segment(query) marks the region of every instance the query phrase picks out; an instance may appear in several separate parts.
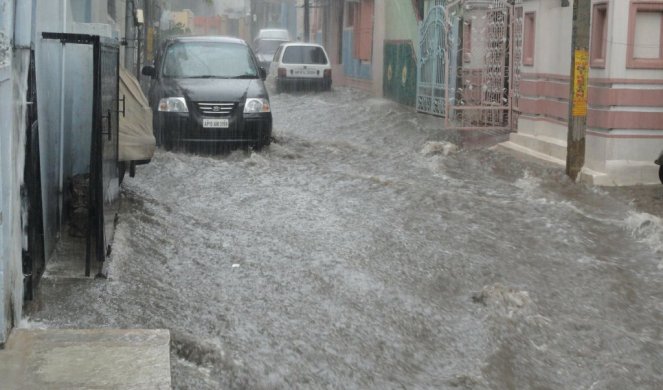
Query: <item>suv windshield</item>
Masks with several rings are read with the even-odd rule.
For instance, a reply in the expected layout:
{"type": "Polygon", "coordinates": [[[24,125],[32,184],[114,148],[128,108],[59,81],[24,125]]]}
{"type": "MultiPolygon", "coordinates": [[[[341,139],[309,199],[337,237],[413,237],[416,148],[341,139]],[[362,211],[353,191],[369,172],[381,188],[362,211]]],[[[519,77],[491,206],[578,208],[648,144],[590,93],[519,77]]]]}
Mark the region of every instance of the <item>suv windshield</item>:
{"type": "Polygon", "coordinates": [[[168,47],[165,55],[162,73],[164,77],[173,78],[234,78],[241,77],[258,78],[258,71],[247,46],[233,43],[211,42],[177,42],[168,47]]]}
{"type": "Polygon", "coordinates": [[[256,40],[256,54],[264,54],[273,55],[281,44],[287,42],[282,40],[256,40]]]}
{"type": "Polygon", "coordinates": [[[291,46],[286,48],[282,62],[286,64],[310,64],[323,65],[327,64],[327,58],[322,48],[315,46],[291,46]]]}

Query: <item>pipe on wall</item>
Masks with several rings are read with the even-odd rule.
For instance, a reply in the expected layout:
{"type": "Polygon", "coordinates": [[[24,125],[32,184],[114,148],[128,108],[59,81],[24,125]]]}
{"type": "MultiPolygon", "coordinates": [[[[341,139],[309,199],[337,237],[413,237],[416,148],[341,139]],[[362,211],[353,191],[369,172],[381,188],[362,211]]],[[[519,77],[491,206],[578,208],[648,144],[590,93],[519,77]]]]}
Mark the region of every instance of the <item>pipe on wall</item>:
{"type": "MultiPolygon", "coordinates": [[[[62,44],[61,69],[60,92],[59,145],[60,151],[59,160],[59,171],[58,194],[58,231],[62,233],[63,215],[64,189],[64,136],[65,100],[65,94],[66,62],[66,46],[62,44]]],[[[62,0],[62,32],[67,32],[67,24],[68,0],[62,0]]]]}

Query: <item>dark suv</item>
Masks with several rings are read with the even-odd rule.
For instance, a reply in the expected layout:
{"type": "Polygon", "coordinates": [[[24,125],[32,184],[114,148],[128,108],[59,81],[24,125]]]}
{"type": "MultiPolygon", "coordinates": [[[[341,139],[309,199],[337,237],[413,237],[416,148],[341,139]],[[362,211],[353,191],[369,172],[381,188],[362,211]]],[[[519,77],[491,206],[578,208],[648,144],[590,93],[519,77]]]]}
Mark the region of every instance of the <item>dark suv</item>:
{"type": "Polygon", "coordinates": [[[167,149],[187,146],[199,151],[215,151],[221,145],[235,143],[252,145],[258,148],[269,145],[272,131],[272,118],[269,97],[263,82],[266,77],[266,71],[260,67],[251,49],[243,40],[224,37],[180,37],[167,40],[158,54],[154,66],[144,66],[142,73],[153,78],[148,96],[154,113],[154,131],[158,143],[167,149]]]}

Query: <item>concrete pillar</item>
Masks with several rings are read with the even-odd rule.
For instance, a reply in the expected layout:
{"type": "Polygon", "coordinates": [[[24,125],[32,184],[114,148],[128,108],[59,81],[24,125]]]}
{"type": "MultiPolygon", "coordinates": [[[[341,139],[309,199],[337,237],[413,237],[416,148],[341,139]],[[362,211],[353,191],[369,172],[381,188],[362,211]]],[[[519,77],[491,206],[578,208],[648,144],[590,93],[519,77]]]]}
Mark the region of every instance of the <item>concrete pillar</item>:
{"type": "Polygon", "coordinates": [[[372,91],[374,95],[381,96],[383,95],[383,80],[384,46],[386,22],[385,4],[386,0],[375,0],[374,13],[373,47],[372,70],[372,91]]]}

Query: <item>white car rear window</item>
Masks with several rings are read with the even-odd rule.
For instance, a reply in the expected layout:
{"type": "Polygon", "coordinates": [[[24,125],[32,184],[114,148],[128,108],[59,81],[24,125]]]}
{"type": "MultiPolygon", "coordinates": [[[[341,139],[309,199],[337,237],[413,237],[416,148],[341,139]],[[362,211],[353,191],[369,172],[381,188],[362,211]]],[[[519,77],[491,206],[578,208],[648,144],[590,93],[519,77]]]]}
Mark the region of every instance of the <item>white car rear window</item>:
{"type": "Polygon", "coordinates": [[[322,48],[315,46],[289,46],[285,50],[282,61],[285,64],[300,64],[323,65],[329,64],[324,50],[322,48]]]}

